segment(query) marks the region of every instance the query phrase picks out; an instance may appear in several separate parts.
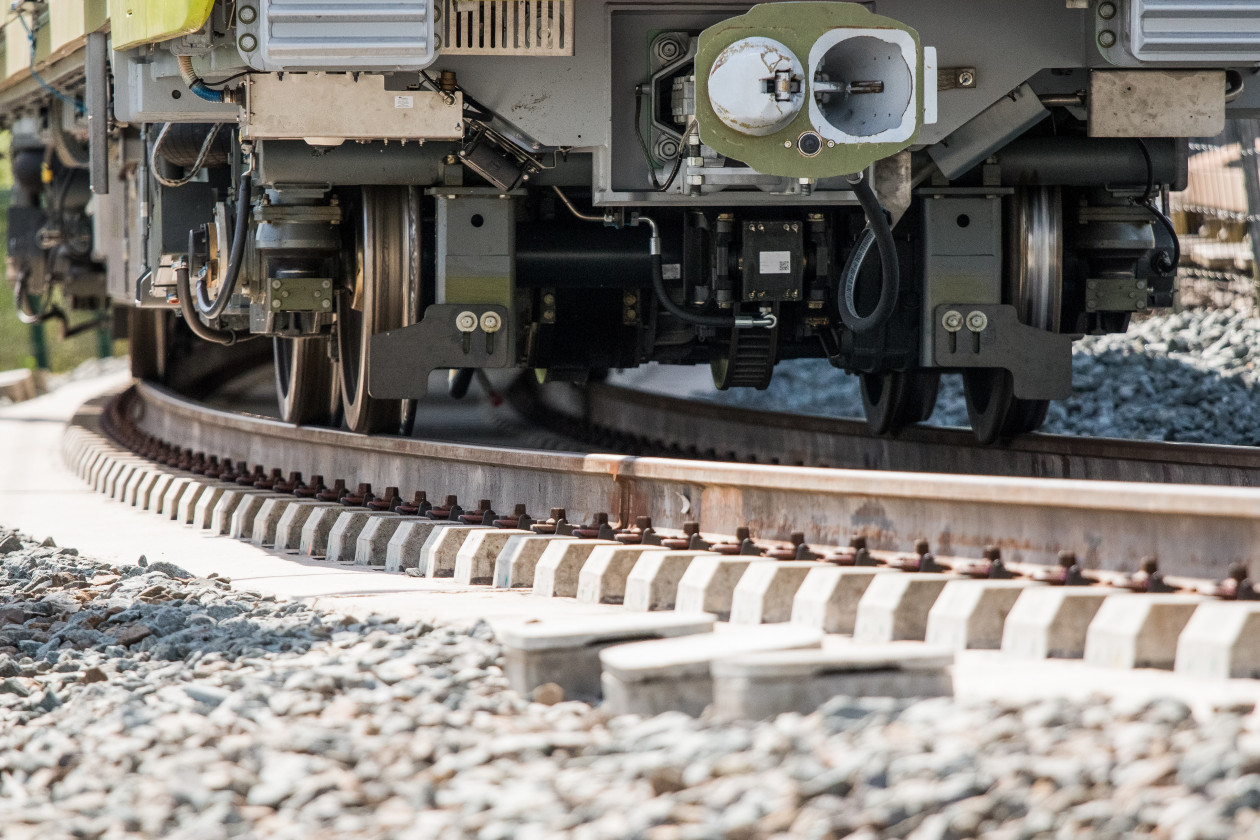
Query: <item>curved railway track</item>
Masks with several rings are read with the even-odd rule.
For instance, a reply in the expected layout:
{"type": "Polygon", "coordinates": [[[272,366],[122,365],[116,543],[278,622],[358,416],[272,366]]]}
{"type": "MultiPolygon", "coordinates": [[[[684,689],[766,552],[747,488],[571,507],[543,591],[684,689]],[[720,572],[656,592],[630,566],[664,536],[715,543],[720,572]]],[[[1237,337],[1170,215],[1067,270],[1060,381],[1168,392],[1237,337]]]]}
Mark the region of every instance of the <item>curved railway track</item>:
{"type": "MultiPolygon", "coordinates": [[[[632,455],[538,451],[354,434],[325,428],[296,427],[265,418],[215,410],[150,384],[140,383],[118,396],[106,412],[114,437],[142,444],[174,465],[180,454],[202,453],[309,476],[399,488],[404,498],[421,489],[433,500],[454,493],[462,500],[489,499],[499,512],[522,505],[537,518],[553,508],[566,508],[571,521],[586,523],[605,511],[615,525],[648,516],[662,533],[677,531],[688,521],[699,521],[705,538],[719,539],[746,526],[761,545],[781,544],[798,531],[820,555],[860,534],[874,551],[908,551],[922,538],[943,558],[979,558],[985,546],[999,546],[1007,563],[1053,564],[1063,550],[1075,552],[1083,569],[1134,572],[1143,557],[1157,555],[1164,573],[1203,579],[1222,579],[1232,563],[1249,562],[1260,535],[1260,491],[1247,486],[1258,480],[1260,461],[1252,451],[1232,448],[1091,441],[1032,436],[1003,451],[965,445],[966,432],[918,429],[897,440],[871,440],[849,422],[740,411],[600,386],[532,400],[532,414],[565,419],[566,432],[582,426],[615,436],[653,427],[652,442],[680,451],[712,449],[714,454],[758,450],[782,461],[824,462],[846,468],[734,463],[632,455]],[[899,472],[848,468],[856,465],[895,469],[936,467],[938,472],[899,472]],[[1007,475],[949,475],[964,468],[1007,475]],[[1115,479],[1106,481],[1050,477],[1064,475],[1115,479]]],[[[91,427],[98,417],[89,409],[77,421],[91,427]]]]}

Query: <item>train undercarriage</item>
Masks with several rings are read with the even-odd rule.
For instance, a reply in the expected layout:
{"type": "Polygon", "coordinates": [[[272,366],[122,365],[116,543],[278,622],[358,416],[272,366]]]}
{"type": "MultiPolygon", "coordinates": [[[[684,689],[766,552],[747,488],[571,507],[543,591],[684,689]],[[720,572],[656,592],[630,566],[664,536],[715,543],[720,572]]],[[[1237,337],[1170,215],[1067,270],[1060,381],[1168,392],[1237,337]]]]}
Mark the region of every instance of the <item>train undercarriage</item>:
{"type": "Polygon", "coordinates": [[[988,443],[1037,429],[1051,401],[1071,394],[1071,342],[1081,336],[1125,330],[1131,317],[1173,304],[1180,245],[1167,213],[1168,193],[1185,187],[1189,138],[1213,135],[1260,103],[1260,85],[1249,84],[1260,50],[1244,33],[1260,20],[1260,3],[1178,15],[1152,0],[937,3],[921,0],[715,4],[493,0],[371,2],[202,1],[130,4],[154,13],[121,24],[116,1],[109,27],[84,19],[82,35],[40,57],[39,32],[54,25],[45,4],[24,2],[6,24],[30,34],[31,62],[0,84],[0,115],[13,133],[8,275],[20,299],[99,308],[103,299],[129,311],[135,373],[161,382],[179,361],[272,344],[280,412],[285,421],[374,433],[404,431],[433,371],[447,371],[457,393],[478,369],[532,369],[541,381],[577,381],[650,362],[710,366],[715,388],[766,388],[780,360],[815,356],[859,377],[872,432],[889,435],[931,416],[941,373],[962,372],[973,431],[988,443]]]}

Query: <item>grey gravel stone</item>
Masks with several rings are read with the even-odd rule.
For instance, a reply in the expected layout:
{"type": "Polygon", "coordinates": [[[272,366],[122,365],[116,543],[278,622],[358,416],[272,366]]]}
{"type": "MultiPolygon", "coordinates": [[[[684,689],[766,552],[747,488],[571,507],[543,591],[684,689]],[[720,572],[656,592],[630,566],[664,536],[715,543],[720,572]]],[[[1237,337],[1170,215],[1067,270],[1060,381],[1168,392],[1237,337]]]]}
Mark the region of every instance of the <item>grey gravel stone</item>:
{"type": "MultiPolygon", "coordinates": [[[[1090,336],[1075,342],[1073,355],[1074,395],[1066,401],[1052,403],[1042,431],[1054,434],[1243,445],[1260,445],[1260,349],[1260,316],[1248,301],[1237,299],[1231,307],[1199,309],[1156,315],[1133,323],[1126,334],[1090,336]]],[[[833,369],[826,360],[806,359],[780,362],[768,390],[733,389],[724,393],[704,388],[691,396],[746,407],[840,417],[862,417],[862,406],[858,378],[833,369]]],[[[929,423],[940,426],[968,426],[960,375],[944,376],[936,410],[929,423]]]]}
{"type": "Polygon", "coordinates": [[[139,836],[202,839],[248,837],[550,840],[554,838],[768,838],[1145,838],[1241,837],[1260,831],[1260,724],[1250,715],[1228,710],[1200,723],[1176,700],[1134,704],[1048,700],[1021,707],[941,699],[835,698],[812,715],[789,714],[764,722],[724,722],[681,715],[610,717],[599,708],[553,696],[525,698],[507,689],[501,652],[488,625],[442,626],[316,611],[155,564],[120,568],[41,547],[17,534],[21,548],[0,558],[0,633],[0,821],[5,839],[139,836]],[[124,630],[140,627],[150,632],[126,646],[124,630]],[[42,654],[23,658],[18,643],[32,643],[42,654]],[[47,586],[34,596],[23,592],[37,579],[47,586]]]}

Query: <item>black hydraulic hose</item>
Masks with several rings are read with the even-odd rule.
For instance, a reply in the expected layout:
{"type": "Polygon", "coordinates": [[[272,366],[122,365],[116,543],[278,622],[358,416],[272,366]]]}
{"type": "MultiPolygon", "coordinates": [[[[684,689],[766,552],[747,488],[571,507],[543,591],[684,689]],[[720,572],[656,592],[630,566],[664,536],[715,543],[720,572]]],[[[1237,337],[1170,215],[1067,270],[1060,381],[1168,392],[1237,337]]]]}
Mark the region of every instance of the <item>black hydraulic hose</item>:
{"type": "Polygon", "coordinates": [[[652,253],[650,257],[652,280],[654,292],[660,304],[671,314],[694,325],[715,328],[733,328],[738,325],[734,316],[727,316],[705,315],[691,312],[676,304],[670,297],[664,283],[661,253],[652,253]]]}
{"type": "Polygon", "coordinates": [[[858,176],[856,181],[851,177],[849,182],[865,214],[867,227],[857,245],[850,251],[842,273],[843,291],[836,296],[840,319],[847,328],[856,333],[865,333],[883,326],[891,316],[897,304],[900,276],[896,247],[888,221],[876,195],[864,177],[858,176]],[[878,303],[868,315],[860,315],[856,310],[853,291],[858,273],[870,247],[869,237],[873,237],[881,259],[882,279],[878,303]]]}
{"type": "Polygon", "coordinates": [[[193,297],[187,264],[183,264],[175,268],[177,292],[180,307],[185,321],[192,332],[201,339],[214,343],[225,345],[234,345],[238,340],[236,333],[230,329],[225,331],[213,329],[203,324],[199,314],[193,302],[193,297]]]}
{"type": "MultiPolygon", "coordinates": [[[[214,301],[210,301],[205,280],[199,278],[196,289],[196,306],[201,315],[211,321],[219,318],[226,309],[235,290],[243,259],[248,229],[252,176],[250,168],[246,168],[241,174],[237,192],[237,203],[233,236],[229,260],[222,285],[214,301]]],[[[184,297],[181,293],[181,304],[184,297]]]]}

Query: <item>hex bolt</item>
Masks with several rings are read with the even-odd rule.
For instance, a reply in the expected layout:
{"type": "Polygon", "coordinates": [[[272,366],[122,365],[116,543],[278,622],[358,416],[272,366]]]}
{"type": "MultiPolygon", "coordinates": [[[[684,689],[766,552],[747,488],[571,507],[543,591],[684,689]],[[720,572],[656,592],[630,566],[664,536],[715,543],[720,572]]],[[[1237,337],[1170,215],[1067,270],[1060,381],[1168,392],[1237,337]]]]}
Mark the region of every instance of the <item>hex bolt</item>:
{"type": "Polygon", "coordinates": [[[427,500],[427,493],[424,491],[416,491],[411,502],[405,504],[401,504],[394,510],[402,516],[423,516],[430,510],[432,506],[427,500]]]}
{"type": "Polygon", "coordinates": [[[965,88],[973,87],[976,83],[976,79],[975,72],[970,69],[963,69],[958,72],[956,80],[958,86],[965,88]]]}
{"type": "Polygon", "coordinates": [[[502,326],[502,319],[498,314],[492,311],[487,311],[480,316],[480,326],[483,331],[491,334],[500,330],[502,326]]]}
{"type": "Polygon", "coordinates": [[[966,325],[969,330],[975,333],[983,332],[988,327],[988,320],[987,315],[983,312],[976,310],[968,314],[966,320],[966,325]]]}
{"type": "Polygon", "coordinates": [[[456,316],[455,323],[457,330],[463,333],[469,333],[473,332],[477,329],[478,319],[475,313],[466,310],[460,313],[456,316]]]}
{"type": "Polygon", "coordinates": [[[1103,30],[1098,37],[1098,42],[1101,47],[1108,49],[1116,45],[1117,37],[1115,32],[1111,30],[1103,30]]]}
{"type": "Polygon", "coordinates": [[[942,325],[944,329],[950,332],[957,332],[962,329],[964,322],[962,314],[956,310],[949,310],[942,316],[942,325]]]}

